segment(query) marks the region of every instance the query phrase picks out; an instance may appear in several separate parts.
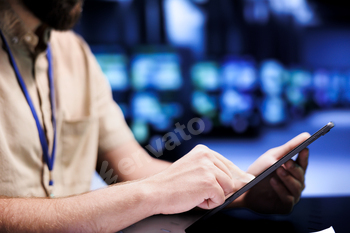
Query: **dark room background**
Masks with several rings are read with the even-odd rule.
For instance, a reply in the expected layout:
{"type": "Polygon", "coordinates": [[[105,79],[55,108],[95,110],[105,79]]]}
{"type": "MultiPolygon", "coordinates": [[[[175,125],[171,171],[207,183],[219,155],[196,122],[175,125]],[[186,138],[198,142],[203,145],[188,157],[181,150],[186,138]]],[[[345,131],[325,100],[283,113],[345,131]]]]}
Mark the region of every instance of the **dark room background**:
{"type": "MultiPolygon", "coordinates": [[[[221,153],[244,169],[261,154],[269,148],[277,146],[304,131],[312,133],[329,121],[334,121],[336,125],[331,134],[310,146],[310,166],[308,171],[305,195],[350,195],[350,188],[340,184],[350,175],[349,142],[350,130],[350,10],[345,1],[310,0],[86,0],[82,18],[74,30],[88,42],[111,86],[114,99],[122,109],[126,120],[141,145],[163,152],[160,158],[173,161],[181,157],[197,144],[202,143],[221,153]],[[183,125],[184,134],[191,136],[190,140],[179,133],[178,125],[183,125]],[[332,184],[325,187],[325,182],[332,184]]],[[[148,150],[153,157],[158,154],[148,150]]]]}

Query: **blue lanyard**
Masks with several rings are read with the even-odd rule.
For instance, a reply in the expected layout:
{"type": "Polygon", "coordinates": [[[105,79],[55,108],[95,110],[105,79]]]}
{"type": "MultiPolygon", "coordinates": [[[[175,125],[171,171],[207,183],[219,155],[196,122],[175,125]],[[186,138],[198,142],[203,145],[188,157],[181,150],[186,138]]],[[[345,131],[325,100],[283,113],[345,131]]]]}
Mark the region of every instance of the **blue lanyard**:
{"type": "Polygon", "coordinates": [[[19,71],[18,67],[12,54],[9,46],[3,34],[0,29],[1,38],[6,47],[11,63],[16,74],[16,76],[21,88],[30,108],[33,116],[35,120],[38,131],[42,149],[44,159],[48,167],[50,173],[49,186],[53,186],[53,182],[52,173],[55,157],[56,141],[56,126],[54,98],[55,98],[53,84],[52,58],[50,46],[48,45],[47,49],[48,71],[49,82],[50,92],[51,108],[52,114],[52,121],[54,133],[54,137],[52,150],[51,157],[49,154],[49,149],[48,144],[45,133],[42,127],[35,109],[31,98],[27,89],[24,81],[19,71]]]}

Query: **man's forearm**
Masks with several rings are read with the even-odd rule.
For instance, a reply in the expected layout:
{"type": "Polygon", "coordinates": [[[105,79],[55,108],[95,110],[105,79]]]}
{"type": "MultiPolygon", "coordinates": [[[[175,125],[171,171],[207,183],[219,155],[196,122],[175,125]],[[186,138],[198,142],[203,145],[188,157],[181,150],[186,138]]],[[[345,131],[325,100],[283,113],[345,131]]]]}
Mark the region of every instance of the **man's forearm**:
{"type": "Polygon", "coordinates": [[[124,228],[140,220],[153,214],[152,202],[147,190],[141,181],[117,185],[81,195],[64,198],[51,199],[33,198],[0,198],[0,232],[115,232],[124,228]]]}
{"type": "Polygon", "coordinates": [[[97,171],[104,180],[109,184],[108,177],[103,177],[105,173],[111,169],[112,173],[111,177],[117,176],[118,182],[130,181],[135,180],[142,179],[151,176],[160,172],[164,170],[172,164],[169,162],[151,157],[138,143],[137,141],[133,139],[116,148],[104,153],[99,154],[98,160],[97,171]],[[108,168],[103,168],[102,164],[106,162],[107,160],[108,168]]]}

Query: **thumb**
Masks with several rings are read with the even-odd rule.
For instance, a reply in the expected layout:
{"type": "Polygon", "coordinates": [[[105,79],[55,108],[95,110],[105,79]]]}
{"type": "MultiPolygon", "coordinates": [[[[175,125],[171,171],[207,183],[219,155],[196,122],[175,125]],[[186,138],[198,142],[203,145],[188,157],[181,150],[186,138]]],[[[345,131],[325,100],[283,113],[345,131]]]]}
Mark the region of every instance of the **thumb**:
{"type": "Polygon", "coordinates": [[[304,132],[295,137],[286,143],[280,146],[275,148],[275,153],[272,155],[277,159],[279,159],[285,155],[296,147],[301,143],[310,137],[310,134],[306,132],[304,132]]]}

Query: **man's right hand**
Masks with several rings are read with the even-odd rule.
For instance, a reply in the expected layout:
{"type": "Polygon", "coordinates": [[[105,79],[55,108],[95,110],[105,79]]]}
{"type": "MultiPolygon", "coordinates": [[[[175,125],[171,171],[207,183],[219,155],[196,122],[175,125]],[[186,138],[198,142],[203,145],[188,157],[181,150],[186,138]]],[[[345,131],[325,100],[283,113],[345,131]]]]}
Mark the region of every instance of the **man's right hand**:
{"type": "Polygon", "coordinates": [[[187,211],[197,206],[204,209],[211,209],[223,204],[227,196],[235,192],[245,184],[255,177],[239,169],[238,167],[218,153],[202,145],[198,145],[188,153],[165,170],[155,175],[144,180],[147,188],[150,193],[154,206],[154,214],[173,214],[187,211]]]}
{"type": "Polygon", "coordinates": [[[41,198],[14,198],[0,197],[0,232],[117,232],[143,219],[155,214],[170,214],[184,212],[198,206],[206,209],[213,208],[223,203],[226,197],[237,190],[254,177],[242,171],[222,156],[204,146],[197,146],[185,156],[174,163],[161,172],[147,178],[122,183],[79,195],[69,197],[49,199],[41,198]]]}

